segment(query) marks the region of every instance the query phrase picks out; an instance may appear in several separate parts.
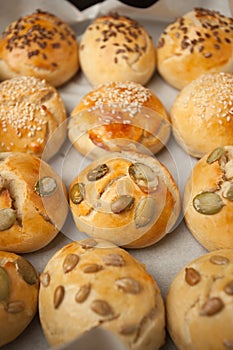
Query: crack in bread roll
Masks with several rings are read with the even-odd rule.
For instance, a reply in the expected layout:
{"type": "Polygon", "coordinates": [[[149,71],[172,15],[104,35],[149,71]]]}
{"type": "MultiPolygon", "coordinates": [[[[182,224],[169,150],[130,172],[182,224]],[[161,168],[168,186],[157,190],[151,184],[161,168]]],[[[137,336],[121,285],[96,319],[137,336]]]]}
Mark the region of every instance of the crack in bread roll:
{"type": "Polygon", "coordinates": [[[147,31],[136,21],[130,18],[111,13],[108,15],[97,18],[88,26],[83,35],[80,44],[80,63],[83,73],[91,84],[94,85],[111,81],[133,81],[145,85],[151,78],[156,68],[156,50],[151,37],[147,31]]]}
{"type": "Polygon", "coordinates": [[[202,74],[210,72],[233,72],[233,19],[225,16],[216,11],[200,8],[195,8],[194,10],[177,19],[166,27],[164,31],[159,38],[157,46],[157,67],[160,74],[169,84],[178,89],[181,89],[193,80],[197,78],[202,74]]]}
{"type": "Polygon", "coordinates": [[[0,325],[1,329],[0,336],[0,346],[6,345],[17,338],[31,322],[37,312],[37,308],[39,287],[39,275],[31,263],[25,258],[13,253],[0,251],[0,325]]]}
{"type": "Polygon", "coordinates": [[[204,74],[194,80],[182,89],[174,101],[170,111],[173,133],[176,140],[186,152],[195,157],[200,158],[218,146],[232,145],[233,129],[233,125],[232,121],[233,115],[232,97],[233,93],[233,74],[219,72],[221,73],[214,73],[204,74]]]}
{"type": "Polygon", "coordinates": [[[200,244],[204,246],[207,250],[212,250],[224,248],[233,248],[233,239],[232,235],[233,223],[233,184],[232,180],[233,174],[233,146],[224,146],[215,149],[203,157],[194,167],[187,181],[185,188],[183,201],[184,213],[184,218],[190,231],[200,244]]]}
{"type": "Polygon", "coordinates": [[[189,263],[178,272],[171,284],[166,299],[167,321],[168,330],[177,348],[183,350],[206,349],[231,349],[233,345],[232,325],[233,319],[233,280],[232,276],[233,266],[233,249],[221,249],[219,250],[205,254],[189,263]]]}
{"type": "Polygon", "coordinates": [[[169,138],[171,129],[169,116],[165,108],[159,99],[151,90],[133,82],[109,82],[98,86],[85,95],[72,111],[68,127],[68,135],[70,140],[76,149],[81,153],[89,157],[94,159],[111,151],[117,151],[130,148],[139,150],[142,152],[147,152],[158,153],[164,146],[169,138]]]}
{"type": "Polygon", "coordinates": [[[0,85],[0,142],[0,152],[8,151],[26,152],[41,157],[46,161],[56,154],[65,140],[67,127],[66,122],[66,113],[64,104],[57,90],[45,81],[34,77],[22,76],[3,81],[0,85]]]}
{"type": "Polygon", "coordinates": [[[137,350],[150,350],[159,349],[164,342],[165,334],[164,303],[159,288],[153,278],[146,271],[144,266],[124,250],[106,241],[95,239],[87,239],[68,244],[61,249],[50,259],[40,277],[41,285],[39,296],[39,315],[43,331],[50,345],[55,347],[69,342],[91,329],[98,327],[111,331],[119,338],[128,349],[137,350]]]}
{"type": "Polygon", "coordinates": [[[84,169],[72,182],[69,188],[69,200],[70,206],[76,226],[81,231],[95,238],[100,238],[108,240],[120,246],[131,248],[139,248],[148,246],[157,242],[170,232],[178,218],[180,210],[180,201],[178,189],[171,175],[164,165],[163,165],[153,157],[134,152],[117,152],[112,153],[93,162],[84,169]]]}
{"type": "Polygon", "coordinates": [[[28,154],[17,152],[5,152],[0,154],[0,250],[20,253],[33,252],[45,246],[56,236],[66,220],[68,205],[65,186],[60,178],[50,166],[36,157],[28,154]]]}
{"type": "Polygon", "coordinates": [[[39,10],[36,12],[22,17],[8,26],[4,31],[0,40],[0,80],[10,79],[16,76],[23,75],[34,76],[41,79],[46,79],[52,85],[57,87],[65,83],[73,77],[79,69],[78,44],[74,33],[68,24],[64,22],[53,14],[39,10]]]}

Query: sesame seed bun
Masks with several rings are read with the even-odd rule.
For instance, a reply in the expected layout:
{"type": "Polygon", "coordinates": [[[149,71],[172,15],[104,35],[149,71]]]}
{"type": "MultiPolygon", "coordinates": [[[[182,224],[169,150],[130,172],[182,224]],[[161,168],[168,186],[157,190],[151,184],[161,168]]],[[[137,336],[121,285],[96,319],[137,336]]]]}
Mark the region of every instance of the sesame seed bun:
{"type": "Polygon", "coordinates": [[[195,8],[194,10],[177,19],[172,23],[166,27],[164,31],[159,38],[157,48],[158,70],[161,76],[171,85],[180,90],[190,82],[198,77],[202,74],[210,72],[233,72],[233,19],[227,17],[216,11],[212,11],[201,8],[195,8]]]}
{"type": "Polygon", "coordinates": [[[28,153],[41,157],[46,161],[56,154],[65,140],[66,136],[66,113],[64,104],[57,90],[44,80],[40,80],[34,77],[22,76],[3,81],[0,85],[0,120],[1,124],[0,133],[0,152],[8,152],[10,151],[28,153]]]}
{"type": "Polygon", "coordinates": [[[78,51],[78,44],[76,40],[75,35],[71,28],[59,18],[49,13],[39,10],[36,12],[25,16],[10,24],[4,31],[0,40],[0,80],[9,79],[19,75],[25,75],[34,76],[41,79],[46,79],[52,85],[57,87],[65,83],[75,75],[79,68],[78,51]]]}
{"type": "Polygon", "coordinates": [[[77,105],[72,112],[68,127],[68,135],[70,140],[74,146],[79,152],[88,157],[94,159],[111,151],[118,151],[124,149],[130,149],[139,150],[143,152],[157,153],[162,149],[168,140],[170,135],[170,119],[166,110],[159,98],[150,90],[137,83],[131,82],[109,82],[98,86],[85,95],[77,105]]]}
{"type": "Polygon", "coordinates": [[[137,22],[127,17],[120,16],[116,14],[110,14],[98,18],[89,26],[84,33],[80,43],[80,63],[82,70],[89,82],[93,85],[104,83],[110,81],[133,81],[144,85],[151,79],[156,67],[156,52],[155,47],[151,38],[147,31],[137,22]]]}
{"type": "Polygon", "coordinates": [[[233,93],[233,74],[225,73],[215,73],[211,74],[204,74],[183,88],[175,99],[170,112],[173,132],[178,143],[183,147],[186,152],[195,157],[201,157],[208,152],[219,146],[229,145],[233,145],[233,103],[232,99],[233,93]]]}

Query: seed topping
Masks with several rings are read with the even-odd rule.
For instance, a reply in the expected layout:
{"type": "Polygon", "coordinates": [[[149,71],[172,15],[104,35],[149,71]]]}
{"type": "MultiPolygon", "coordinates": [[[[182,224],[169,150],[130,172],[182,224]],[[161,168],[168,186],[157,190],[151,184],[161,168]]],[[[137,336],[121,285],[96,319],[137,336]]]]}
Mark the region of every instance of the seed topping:
{"type": "Polygon", "coordinates": [[[112,253],[114,254],[109,254],[104,256],[103,258],[103,262],[105,265],[116,266],[124,266],[125,264],[125,262],[123,258],[120,254],[116,254],[112,253]]]}
{"type": "Polygon", "coordinates": [[[126,293],[133,294],[137,294],[141,292],[142,288],[140,283],[134,279],[130,277],[122,277],[124,278],[120,278],[116,280],[115,279],[115,283],[118,288],[122,290],[126,293]]]}
{"type": "Polygon", "coordinates": [[[200,315],[203,316],[212,316],[219,312],[223,309],[224,305],[223,301],[220,298],[216,297],[211,297],[213,298],[209,298],[202,306],[200,311],[200,315]]]}
{"type": "Polygon", "coordinates": [[[70,254],[68,255],[67,255],[63,263],[63,269],[64,273],[67,273],[73,270],[78,263],[80,258],[79,257],[77,254],[70,254]]]}
{"type": "Polygon", "coordinates": [[[134,218],[135,224],[137,228],[143,227],[150,223],[152,220],[155,214],[156,209],[155,208],[155,200],[151,197],[145,197],[141,199],[136,208],[135,215],[134,213],[134,218]]]}
{"type": "Polygon", "coordinates": [[[8,229],[13,226],[16,220],[16,214],[15,210],[14,210],[10,208],[2,208],[4,209],[0,209],[0,231],[3,231],[8,229]]]}
{"type": "Polygon", "coordinates": [[[70,197],[71,201],[75,204],[79,204],[83,201],[85,194],[85,185],[82,183],[77,183],[73,185],[70,192],[70,197]]]}
{"type": "Polygon", "coordinates": [[[48,287],[50,283],[50,274],[47,272],[42,272],[40,275],[40,281],[41,283],[44,287],[48,287]]]}
{"type": "Polygon", "coordinates": [[[189,268],[185,268],[185,281],[191,286],[193,286],[199,283],[201,279],[200,273],[195,269],[191,267],[189,268]]]}
{"type": "Polygon", "coordinates": [[[0,302],[7,300],[8,297],[10,293],[10,280],[9,276],[7,272],[4,268],[0,266],[0,302]]]}
{"type": "Polygon", "coordinates": [[[65,293],[65,289],[64,286],[60,285],[57,287],[56,288],[54,294],[54,308],[57,309],[60,305],[62,302],[64,298],[65,293]]]}
{"type": "Polygon", "coordinates": [[[42,197],[45,196],[49,196],[53,194],[56,190],[57,186],[56,180],[53,178],[49,176],[45,176],[36,182],[35,187],[35,192],[42,197]]]}
{"type": "Polygon", "coordinates": [[[123,212],[128,211],[132,208],[134,203],[134,199],[132,196],[128,195],[122,195],[119,197],[111,203],[111,209],[113,213],[118,214],[119,214],[123,212]]]}
{"type": "Polygon", "coordinates": [[[30,262],[21,257],[22,258],[18,258],[15,263],[16,267],[17,270],[22,277],[23,277],[24,281],[30,285],[33,285],[37,283],[38,281],[38,277],[37,273],[35,269],[30,262]]]}
{"type": "Polygon", "coordinates": [[[225,265],[229,263],[229,259],[223,256],[219,255],[214,255],[210,257],[210,261],[212,264],[219,265],[225,265]]]}
{"type": "Polygon", "coordinates": [[[100,179],[107,174],[109,170],[106,164],[100,164],[95,168],[89,171],[87,175],[87,179],[90,181],[96,181],[100,179]]]}
{"type": "Polygon", "coordinates": [[[113,315],[113,310],[112,308],[107,301],[103,300],[95,299],[97,300],[93,300],[91,304],[91,310],[95,312],[97,314],[101,316],[106,316],[113,315]]]}
{"type": "Polygon", "coordinates": [[[217,193],[211,192],[202,192],[194,197],[193,202],[194,209],[198,212],[205,215],[212,215],[217,213],[221,210],[224,205],[224,204],[221,198],[217,193]]]}
{"type": "Polygon", "coordinates": [[[87,298],[91,290],[91,285],[89,282],[88,284],[82,285],[79,289],[75,296],[75,300],[77,303],[81,303],[85,301],[87,298]]]}

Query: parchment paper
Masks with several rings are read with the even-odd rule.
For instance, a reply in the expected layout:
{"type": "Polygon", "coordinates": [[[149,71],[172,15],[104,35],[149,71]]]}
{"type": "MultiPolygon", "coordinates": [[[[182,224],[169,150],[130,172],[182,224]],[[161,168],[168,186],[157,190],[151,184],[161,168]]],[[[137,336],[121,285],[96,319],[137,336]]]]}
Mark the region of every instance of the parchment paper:
{"type": "MultiPolygon", "coordinates": [[[[170,20],[190,10],[195,6],[200,6],[220,11],[224,14],[231,16],[227,1],[211,0],[196,1],[192,0],[186,1],[162,0],[149,9],[137,9],[123,5],[117,1],[106,1],[86,10],[82,13],[73,6],[64,0],[0,0],[1,12],[0,30],[3,31],[7,25],[21,16],[30,13],[39,8],[53,13],[69,23],[74,30],[79,40],[86,27],[94,17],[112,10],[117,11],[121,14],[128,15],[138,20],[149,32],[156,44],[160,34],[170,20]]],[[[195,258],[203,254],[207,251],[194,239],[186,227],[181,213],[180,217],[172,233],[170,233],[158,243],[150,247],[136,250],[128,250],[133,256],[145,264],[148,272],[152,275],[157,282],[165,299],[169,287],[173,278],[183,266],[195,258]]],[[[182,198],[185,183],[196,160],[185,153],[171,137],[165,148],[156,156],[171,172],[178,186],[182,198]]],[[[73,222],[70,213],[61,233],[46,247],[36,252],[23,255],[33,263],[40,274],[51,256],[60,248],[71,241],[86,238],[86,234],[78,232],[73,222]]],[[[50,162],[51,166],[61,175],[67,187],[79,172],[83,168],[90,162],[78,153],[67,140],[59,152],[50,162]]],[[[2,350],[27,350],[32,349],[41,350],[50,349],[44,337],[37,315],[25,331],[12,343],[2,347],[2,350]]],[[[117,350],[124,350],[116,339],[109,334],[97,330],[72,344],[63,349],[72,350],[77,348],[81,350],[91,350],[95,348],[117,350]]],[[[65,103],[68,115],[83,96],[92,88],[80,71],[69,83],[58,89],[65,103]]],[[[159,97],[169,112],[172,104],[178,92],[167,84],[155,73],[153,77],[147,86],[159,97]]],[[[162,350],[173,350],[176,348],[168,337],[162,350]]]]}

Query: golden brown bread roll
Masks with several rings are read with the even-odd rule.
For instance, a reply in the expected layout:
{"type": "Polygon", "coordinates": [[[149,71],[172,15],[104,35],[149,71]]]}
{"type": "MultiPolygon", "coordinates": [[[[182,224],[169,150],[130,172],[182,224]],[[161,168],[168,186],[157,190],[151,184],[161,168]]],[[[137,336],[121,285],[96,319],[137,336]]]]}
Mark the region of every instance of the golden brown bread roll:
{"type": "Polygon", "coordinates": [[[46,163],[34,156],[25,153],[15,152],[4,152],[0,154],[0,250],[22,253],[35,251],[45,246],[56,236],[63,225],[67,216],[68,206],[65,186],[57,173],[46,163]]]}
{"type": "Polygon", "coordinates": [[[96,85],[110,81],[133,81],[144,85],[151,79],[156,67],[156,50],[151,37],[145,28],[136,21],[128,17],[121,16],[113,13],[95,19],[86,29],[81,39],[79,55],[80,59],[80,65],[85,76],[92,85],[96,85]]]}
{"type": "Polygon", "coordinates": [[[34,77],[22,76],[3,81],[0,85],[0,102],[1,106],[0,111],[0,152],[16,151],[30,153],[42,158],[46,161],[56,154],[65,140],[67,127],[65,106],[57,90],[45,81],[34,77]]]}
{"type": "Polygon", "coordinates": [[[79,68],[78,45],[75,35],[71,28],[59,18],[52,14],[38,9],[37,12],[22,17],[8,26],[3,33],[0,43],[0,80],[9,79],[19,75],[25,75],[34,76],[38,78],[45,79],[54,86],[59,86],[65,83],[75,75],[79,68]]]}
{"type": "Polygon", "coordinates": [[[162,149],[168,140],[170,135],[170,120],[166,110],[159,98],[149,89],[139,84],[132,82],[108,82],[93,89],[85,95],[72,111],[68,127],[68,135],[70,140],[76,149],[84,155],[94,159],[105,154],[110,151],[117,151],[130,148],[137,149],[143,152],[149,152],[156,153],[162,149]]]}
{"type": "Polygon", "coordinates": [[[220,73],[204,74],[194,80],[182,89],[174,101],[170,112],[172,124],[172,130],[177,142],[192,156],[200,158],[218,146],[233,145],[233,122],[232,124],[233,112],[232,98],[233,92],[233,74],[225,73],[220,73]]]}
{"type": "Polygon", "coordinates": [[[187,225],[190,231],[194,236],[206,249],[211,250],[226,248],[233,248],[233,237],[232,233],[233,227],[233,184],[232,180],[233,172],[233,146],[227,146],[223,147],[219,147],[206,155],[195,165],[185,187],[183,202],[184,212],[184,217],[187,225]]]}
{"type": "Polygon", "coordinates": [[[171,285],[166,299],[167,321],[168,330],[177,348],[181,350],[213,349],[224,350],[230,350],[233,345],[233,335],[232,331],[233,315],[233,277],[232,273],[233,269],[233,249],[222,249],[204,255],[194,260],[185,266],[175,277],[171,285]]]}
{"type": "Polygon", "coordinates": [[[0,326],[1,330],[0,335],[0,347],[16,339],[30,323],[34,317],[37,311],[37,307],[39,287],[39,277],[37,272],[31,263],[25,258],[13,253],[0,251],[0,326]]]}
{"type": "Polygon", "coordinates": [[[72,182],[69,189],[69,201],[74,220],[76,225],[79,230],[95,238],[100,238],[108,240],[120,246],[131,248],[139,248],[148,246],[154,244],[164,237],[167,233],[171,231],[179,215],[180,209],[180,202],[178,189],[174,180],[166,167],[153,157],[134,152],[117,152],[111,153],[93,162],[80,172],[79,174],[72,182]]]}
{"type": "Polygon", "coordinates": [[[91,329],[101,327],[115,333],[125,345],[127,349],[138,350],[155,350],[160,348],[164,342],[165,331],[164,306],[160,291],[155,281],[146,271],[144,266],[124,250],[105,241],[87,239],[68,244],[58,251],[49,261],[40,277],[41,285],[39,295],[39,315],[43,331],[51,347],[67,343],[91,329]]]}
{"type": "Polygon", "coordinates": [[[192,11],[187,13],[181,17],[177,18],[173,23],[169,24],[159,38],[157,48],[157,67],[160,74],[169,84],[178,89],[181,89],[202,74],[212,72],[233,72],[233,19],[225,16],[216,11],[200,8],[196,8],[192,11]]]}

